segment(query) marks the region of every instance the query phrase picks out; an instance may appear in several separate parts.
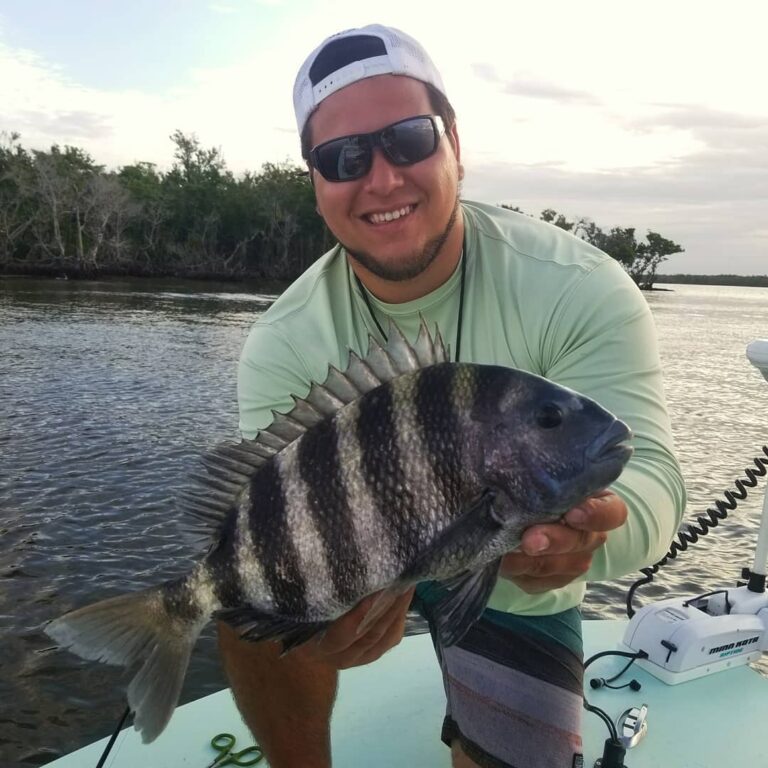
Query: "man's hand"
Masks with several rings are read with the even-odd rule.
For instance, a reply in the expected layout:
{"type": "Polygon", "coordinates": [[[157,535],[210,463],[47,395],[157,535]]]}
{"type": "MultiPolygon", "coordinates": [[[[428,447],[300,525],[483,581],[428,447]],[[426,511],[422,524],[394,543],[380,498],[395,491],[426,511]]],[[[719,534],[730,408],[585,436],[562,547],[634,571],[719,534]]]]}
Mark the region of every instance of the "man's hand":
{"type": "Polygon", "coordinates": [[[589,498],[567,513],[561,523],[533,526],[525,531],[519,549],[505,556],[502,561],[500,575],[512,581],[529,594],[541,593],[564,586],[586,573],[591,565],[593,553],[606,542],[608,532],[623,525],[627,516],[627,504],[614,492],[605,490],[589,498]]]}
{"type": "Polygon", "coordinates": [[[404,634],[406,617],[414,592],[414,587],[397,597],[364,633],[358,634],[358,628],[380,593],[370,595],[361,601],[356,607],[333,622],[318,641],[310,640],[300,650],[320,661],[338,669],[345,669],[366,664],[374,661],[400,642],[404,634]]]}

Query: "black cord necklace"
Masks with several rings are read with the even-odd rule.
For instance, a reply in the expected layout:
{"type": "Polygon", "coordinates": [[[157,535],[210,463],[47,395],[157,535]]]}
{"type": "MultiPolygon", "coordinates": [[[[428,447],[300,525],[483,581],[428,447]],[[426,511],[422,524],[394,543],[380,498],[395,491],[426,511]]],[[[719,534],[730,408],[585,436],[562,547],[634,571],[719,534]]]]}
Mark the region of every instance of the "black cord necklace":
{"type": "MultiPolygon", "coordinates": [[[[465,281],[466,267],[466,247],[463,248],[460,258],[461,267],[459,305],[457,317],[457,328],[454,361],[458,362],[460,358],[461,335],[463,320],[463,312],[465,281]]],[[[369,313],[382,337],[387,341],[387,335],[378,320],[374,312],[366,289],[363,285],[356,273],[353,272],[358,286],[369,313]]],[[[464,246],[466,246],[466,235],[465,240],[464,246]]]]}

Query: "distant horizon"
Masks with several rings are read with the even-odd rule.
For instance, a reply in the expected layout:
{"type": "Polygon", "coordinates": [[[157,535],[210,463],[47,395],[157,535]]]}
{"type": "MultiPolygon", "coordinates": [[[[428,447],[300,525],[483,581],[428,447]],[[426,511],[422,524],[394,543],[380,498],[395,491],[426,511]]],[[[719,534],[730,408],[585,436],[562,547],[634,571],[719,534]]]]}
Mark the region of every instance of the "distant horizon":
{"type": "Polygon", "coordinates": [[[749,279],[764,280],[768,285],[768,273],[762,274],[719,273],[686,273],[674,272],[668,273],[664,272],[660,272],[655,276],[659,279],[666,279],[674,277],[687,278],[730,278],[749,279]]]}

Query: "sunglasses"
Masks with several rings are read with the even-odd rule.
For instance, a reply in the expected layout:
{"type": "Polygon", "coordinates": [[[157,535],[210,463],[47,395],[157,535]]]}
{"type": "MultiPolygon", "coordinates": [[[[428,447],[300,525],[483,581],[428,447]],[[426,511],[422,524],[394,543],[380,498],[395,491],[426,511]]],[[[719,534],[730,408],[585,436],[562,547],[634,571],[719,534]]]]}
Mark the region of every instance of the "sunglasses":
{"type": "Polygon", "coordinates": [[[428,158],[437,150],[441,136],[445,133],[445,126],[441,116],[423,115],[405,119],[373,132],[340,137],[318,145],[311,150],[310,157],[311,163],[327,181],[336,182],[356,180],[366,175],[371,170],[374,147],[380,147],[389,161],[396,166],[412,165],[428,158]]]}

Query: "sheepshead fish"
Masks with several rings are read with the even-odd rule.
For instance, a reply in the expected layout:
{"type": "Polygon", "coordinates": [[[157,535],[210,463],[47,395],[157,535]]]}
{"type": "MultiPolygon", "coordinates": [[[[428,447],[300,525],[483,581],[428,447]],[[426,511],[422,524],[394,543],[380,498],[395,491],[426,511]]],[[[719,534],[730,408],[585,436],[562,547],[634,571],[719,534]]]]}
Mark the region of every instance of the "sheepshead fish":
{"type": "Polygon", "coordinates": [[[497,578],[501,556],[518,545],[525,527],[556,520],[576,503],[616,480],[631,453],[629,429],[595,402],[536,375],[504,367],[450,362],[438,331],[433,339],[423,322],[416,342],[412,346],[392,323],[385,347],[372,339],[365,359],[351,353],[346,371],[331,368],[324,384],[315,384],[287,415],[274,414],[273,423],[253,440],[218,446],[206,457],[199,490],[189,493],[184,501],[194,528],[213,542],[188,575],[147,590],[113,598],[70,612],[46,625],[48,635],[84,658],[140,668],[128,686],[128,700],[144,742],[153,741],[167,724],[176,705],[192,649],[202,628],[214,617],[230,623],[248,640],[281,639],[286,651],[306,641],[369,594],[382,591],[362,625],[369,625],[394,595],[423,580],[436,580],[447,588],[433,611],[437,631],[446,645],[456,643],[483,611],[497,578]]]}

